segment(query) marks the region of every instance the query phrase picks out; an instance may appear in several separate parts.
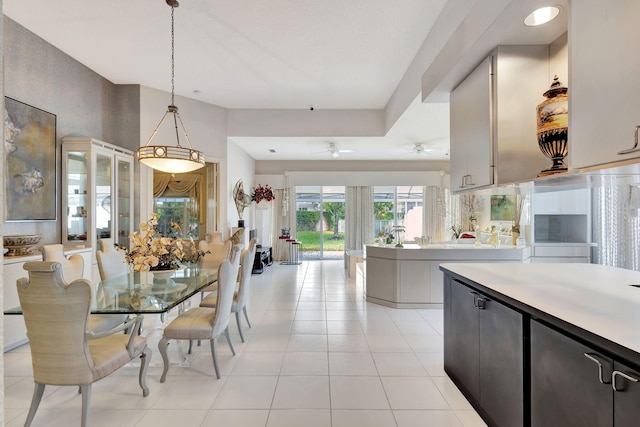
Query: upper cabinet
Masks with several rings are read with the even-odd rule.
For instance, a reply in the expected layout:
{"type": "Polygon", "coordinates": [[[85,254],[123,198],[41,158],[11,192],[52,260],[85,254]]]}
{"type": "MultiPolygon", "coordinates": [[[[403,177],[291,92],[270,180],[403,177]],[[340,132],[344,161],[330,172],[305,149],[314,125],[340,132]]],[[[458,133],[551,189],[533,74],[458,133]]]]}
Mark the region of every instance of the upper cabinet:
{"type": "Polygon", "coordinates": [[[133,152],[92,138],[67,137],[63,139],[63,201],[66,212],[62,226],[63,243],[80,243],[96,249],[98,238],[113,238],[114,242],[129,247],[129,235],[132,231],[133,207],[133,152]]]}
{"type": "Polygon", "coordinates": [[[550,160],[542,154],[538,146],[536,132],[536,106],[544,99],[542,95],[549,87],[549,45],[507,45],[500,46],[451,92],[450,102],[451,144],[450,170],[452,191],[471,190],[484,187],[533,179],[541,171],[550,165],[550,160]]]}
{"type": "Polygon", "coordinates": [[[620,162],[637,162],[640,157],[640,144],[638,140],[638,131],[640,124],[640,49],[638,45],[640,38],[640,26],[637,21],[640,14],[640,1],[613,0],[608,2],[576,1],[571,3],[569,41],[570,45],[569,130],[569,166],[573,169],[599,167],[620,162]]]}
{"type": "Polygon", "coordinates": [[[453,191],[486,186],[493,184],[492,127],[492,117],[493,57],[488,57],[450,94],[450,165],[451,187],[453,191]]]}

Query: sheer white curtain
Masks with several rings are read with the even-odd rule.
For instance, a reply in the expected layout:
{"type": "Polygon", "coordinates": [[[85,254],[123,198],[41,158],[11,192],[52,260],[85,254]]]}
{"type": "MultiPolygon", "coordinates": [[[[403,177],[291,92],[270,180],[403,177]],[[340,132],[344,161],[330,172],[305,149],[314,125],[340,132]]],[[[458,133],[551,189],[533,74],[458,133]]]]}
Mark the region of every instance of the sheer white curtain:
{"type": "Polygon", "coordinates": [[[593,250],[593,263],[607,265],[640,271],[640,219],[638,215],[640,207],[640,189],[634,184],[620,184],[617,177],[601,177],[601,182],[599,186],[594,186],[592,197],[592,230],[593,240],[597,245],[593,250]]]}
{"type": "Polygon", "coordinates": [[[363,186],[349,186],[345,188],[345,200],[346,204],[345,209],[345,233],[345,250],[361,250],[364,244],[372,243],[374,239],[374,220],[373,197],[373,187],[363,186]]]}
{"type": "Polygon", "coordinates": [[[462,195],[454,195],[445,189],[444,192],[444,200],[446,204],[446,213],[445,228],[443,240],[448,240],[452,239],[452,227],[459,228],[464,221],[463,216],[463,202],[462,195]]]}
{"type": "Polygon", "coordinates": [[[450,236],[448,235],[447,231],[451,226],[447,220],[448,193],[446,189],[436,186],[425,187],[424,194],[425,236],[430,236],[432,241],[436,242],[448,240],[450,236]]]}
{"type": "Polygon", "coordinates": [[[285,204],[284,199],[284,192],[282,189],[274,190],[275,201],[271,203],[271,230],[273,231],[271,244],[272,250],[272,256],[274,260],[281,261],[285,260],[288,252],[284,246],[283,240],[278,238],[281,234],[282,228],[288,228],[288,218],[285,214],[289,215],[288,208],[288,204],[285,204]]]}

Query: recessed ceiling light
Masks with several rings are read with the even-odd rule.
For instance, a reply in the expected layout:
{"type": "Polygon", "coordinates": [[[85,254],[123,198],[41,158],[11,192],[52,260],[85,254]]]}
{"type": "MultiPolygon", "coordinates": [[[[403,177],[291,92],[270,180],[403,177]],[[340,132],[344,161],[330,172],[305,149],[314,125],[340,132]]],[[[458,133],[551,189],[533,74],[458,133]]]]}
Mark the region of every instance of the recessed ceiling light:
{"type": "Polygon", "coordinates": [[[552,20],[557,17],[560,11],[559,7],[555,6],[547,6],[538,9],[533,12],[526,17],[524,21],[525,25],[530,26],[536,26],[544,24],[552,20]]]}

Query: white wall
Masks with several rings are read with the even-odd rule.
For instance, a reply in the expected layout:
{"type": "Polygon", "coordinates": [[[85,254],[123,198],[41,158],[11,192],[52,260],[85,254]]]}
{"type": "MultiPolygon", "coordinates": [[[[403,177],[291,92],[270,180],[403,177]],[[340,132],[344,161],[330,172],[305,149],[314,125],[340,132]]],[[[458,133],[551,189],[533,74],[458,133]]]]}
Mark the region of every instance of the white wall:
{"type": "MultiPolygon", "coordinates": [[[[236,144],[232,142],[227,142],[227,187],[224,189],[227,194],[226,198],[224,199],[227,207],[226,212],[226,222],[221,222],[221,232],[228,233],[231,228],[237,226],[239,217],[234,200],[233,189],[237,181],[242,179],[245,193],[250,193],[255,185],[254,177],[255,173],[255,160],[251,157],[236,144]]],[[[253,202],[249,207],[245,208],[243,215],[245,223],[245,228],[249,229],[254,227],[255,223],[254,219],[255,205],[253,202]]]]}

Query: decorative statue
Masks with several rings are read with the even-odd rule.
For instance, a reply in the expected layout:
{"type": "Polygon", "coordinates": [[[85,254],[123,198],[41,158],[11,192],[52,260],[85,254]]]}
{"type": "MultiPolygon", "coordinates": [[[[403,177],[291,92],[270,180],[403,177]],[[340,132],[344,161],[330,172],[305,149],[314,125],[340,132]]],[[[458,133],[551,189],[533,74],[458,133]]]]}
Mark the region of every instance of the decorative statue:
{"type": "Polygon", "coordinates": [[[245,208],[251,204],[251,197],[244,192],[243,182],[240,178],[236,183],[233,190],[234,200],[239,218],[238,227],[244,227],[243,213],[245,208]]]}

